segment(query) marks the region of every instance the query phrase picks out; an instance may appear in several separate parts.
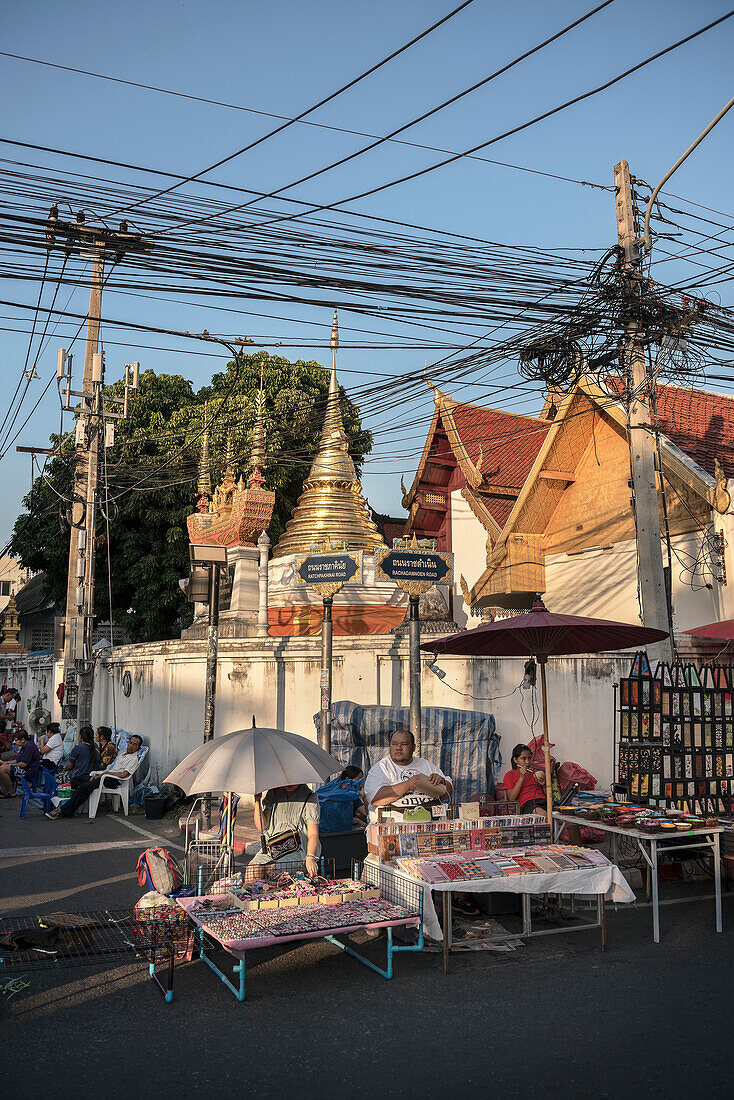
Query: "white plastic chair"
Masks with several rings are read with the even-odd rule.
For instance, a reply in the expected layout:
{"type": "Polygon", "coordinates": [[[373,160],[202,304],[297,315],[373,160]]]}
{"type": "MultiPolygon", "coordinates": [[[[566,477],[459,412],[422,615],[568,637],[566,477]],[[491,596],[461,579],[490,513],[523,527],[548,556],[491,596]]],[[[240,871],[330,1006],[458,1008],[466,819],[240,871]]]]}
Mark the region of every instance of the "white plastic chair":
{"type": "MultiPolygon", "coordinates": [[[[103,775],[99,787],[92,791],[88,801],[90,819],[95,818],[101,797],[119,797],[124,815],[128,817],[128,810],[130,790],[134,783],[135,773],[125,779],[115,780],[113,776],[103,775]],[[119,783],[118,787],[106,784],[108,780],[119,783]]],[[[142,746],[138,753],[138,762],[136,773],[148,754],[148,746],[142,746]]]]}
{"type": "Polygon", "coordinates": [[[119,797],[124,815],[128,816],[129,791],[133,776],[122,779],[115,779],[111,776],[103,775],[99,785],[90,795],[88,802],[90,819],[95,818],[99,803],[102,796],[111,797],[119,797]],[[118,785],[113,787],[107,783],[117,783],[118,785]]]}

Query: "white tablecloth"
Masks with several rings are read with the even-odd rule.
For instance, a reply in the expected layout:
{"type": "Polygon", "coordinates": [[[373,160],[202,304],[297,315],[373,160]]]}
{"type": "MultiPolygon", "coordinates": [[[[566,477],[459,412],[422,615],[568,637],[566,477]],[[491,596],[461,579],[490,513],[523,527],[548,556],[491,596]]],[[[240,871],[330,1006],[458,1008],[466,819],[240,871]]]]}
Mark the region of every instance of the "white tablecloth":
{"type": "Polygon", "coordinates": [[[423,886],[423,924],[425,934],[439,941],[443,936],[438,920],[431,893],[448,891],[472,893],[511,893],[544,894],[604,895],[606,901],[628,903],[635,900],[635,896],[618,867],[614,864],[545,874],[535,873],[513,876],[494,876],[489,879],[426,884],[389,864],[380,864],[370,855],[365,862],[364,869],[367,881],[376,883],[380,872],[391,876],[395,890],[395,903],[401,903],[401,883],[423,886]]]}

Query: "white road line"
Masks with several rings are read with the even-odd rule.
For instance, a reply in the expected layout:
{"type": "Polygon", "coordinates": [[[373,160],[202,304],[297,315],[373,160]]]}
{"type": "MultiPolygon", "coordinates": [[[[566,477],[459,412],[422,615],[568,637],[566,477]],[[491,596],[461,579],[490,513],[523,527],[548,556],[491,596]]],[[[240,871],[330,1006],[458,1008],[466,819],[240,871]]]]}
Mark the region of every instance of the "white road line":
{"type": "Polygon", "coordinates": [[[21,847],[0,849],[0,859],[21,857],[44,856],[65,856],[119,848],[143,848],[142,842],[134,840],[119,841],[79,844],[31,847],[21,847]]]}
{"type": "Polygon", "coordinates": [[[114,818],[119,823],[149,839],[155,840],[166,846],[175,848],[181,851],[185,851],[185,847],[175,842],[168,837],[153,833],[134,824],[124,817],[114,818]]]}

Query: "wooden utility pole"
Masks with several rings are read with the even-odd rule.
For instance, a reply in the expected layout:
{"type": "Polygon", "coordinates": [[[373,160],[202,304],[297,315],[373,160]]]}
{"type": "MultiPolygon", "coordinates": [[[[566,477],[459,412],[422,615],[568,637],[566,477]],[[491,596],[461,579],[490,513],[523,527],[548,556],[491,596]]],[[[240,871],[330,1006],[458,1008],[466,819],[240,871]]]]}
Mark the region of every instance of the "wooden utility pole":
{"type": "Polygon", "coordinates": [[[666,588],[661,541],[657,476],[655,464],[656,443],[650,417],[650,404],[652,380],[639,324],[630,307],[638,292],[642,273],[642,251],[635,225],[635,216],[629,167],[625,160],[615,165],[614,174],[618,241],[622,251],[622,292],[626,305],[627,319],[625,323],[625,364],[630,392],[628,431],[631,462],[634,519],[635,523],[642,618],[644,625],[671,632],[670,638],[650,648],[649,653],[654,658],[668,660],[673,658],[672,625],[666,588]]]}
{"type": "MultiPolygon", "coordinates": [[[[46,225],[46,241],[49,248],[59,246],[70,252],[74,249],[91,256],[93,264],[91,282],[83,378],[80,399],[76,465],[71,512],[72,531],[70,539],[64,643],[64,681],[67,686],[65,708],[67,717],[75,716],[79,726],[91,723],[93,681],[93,655],[95,556],[98,472],[101,434],[104,430],[102,392],[104,365],[98,349],[105,262],[118,263],[127,251],[146,252],[151,247],[137,234],[128,233],[126,223],[121,223],[119,232],[96,226],[86,226],[82,212],[76,222],[61,221],[54,206],[46,225]]],[[[126,395],[128,383],[126,367],[126,395]]]]}
{"type": "Polygon", "coordinates": [[[82,405],[91,414],[83,418],[85,437],[82,445],[77,444],[77,452],[67,586],[64,657],[64,679],[67,684],[73,683],[72,669],[77,675],[77,726],[91,722],[91,712],[93,676],[91,672],[94,612],[95,550],[100,418],[95,408],[94,363],[99,350],[99,332],[104,271],[104,243],[94,250],[82,389],[82,405]]]}

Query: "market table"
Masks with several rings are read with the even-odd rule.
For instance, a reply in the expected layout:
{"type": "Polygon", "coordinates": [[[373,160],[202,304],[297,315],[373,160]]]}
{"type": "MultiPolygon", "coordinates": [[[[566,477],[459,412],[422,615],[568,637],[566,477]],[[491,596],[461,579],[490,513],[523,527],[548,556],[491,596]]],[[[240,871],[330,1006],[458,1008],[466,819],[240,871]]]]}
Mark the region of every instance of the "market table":
{"type": "Polygon", "coordinates": [[[715,924],[717,933],[722,931],[721,872],[719,836],[725,830],[720,826],[706,826],[694,827],[688,830],[678,830],[673,834],[668,830],[650,831],[624,827],[567,813],[554,811],[554,821],[575,824],[601,830],[610,834],[612,846],[612,860],[616,864],[617,854],[617,834],[635,840],[648,868],[651,885],[654,943],[660,943],[658,871],[658,842],[664,842],[662,851],[666,853],[677,850],[691,851],[696,848],[710,848],[713,854],[715,887],[715,924]],[[687,842],[683,844],[670,843],[670,841],[685,838],[687,842]],[[699,842],[692,844],[688,841],[692,837],[699,838],[699,842]]]}
{"type": "MultiPolygon", "coordinates": [[[[523,930],[512,938],[523,938],[597,928],[601,929],[602,949],[606,947],[605,900],[624,903],[636,900],[635,896],[618,868],[613,863],[552,873],[529,873],[521,875],[503,876],[497,875],[487,879],[457,880],[445,883],[424,883],[394,866],[379,863],[371,855],[364,863],[364,878],[365,882],[376,881],[371,877],[382,874],[392,876],[395,884],[395,897],[399,899],[401,890],[418,885],[423,891],[423,926],[427,935],[436,940],[443,940],[444,972],[448,973],[451,947],[452,905],[452,892],[479,893],[517,893],[521,895],[523,930]],[[572,928],[532,930],[530,897],[537,894],[592,895],[597,899],[596,921],[584,921],[572,928]],[[447,936],[442,932],[431,895],[432,890],[443,894],[443,923],[447,936]]],[[[473,940],[473,943],[497,941],[497,936],[473,940]]]]}
{"type": "MultiPolygon", "coordinates": [[[[258,948],[315,939],[325,939],[387,979],[393,978],[393,955],[398,952],[414,952],[423,950],[422,904],[422,895],[416,891],[413,896],[417,905],[407,895],[404,906],[405,914],[391,919],[340,925],[335,918],[340,906],[329,907],[334,910],[334,926],[282,935],[278,934],[228,940],[204,924],[205,916],[211,914],[213,910],[195,910],[202,901],[211,901],[211,897],[182,897],[177,900],[195,926],[199,944],[199,956],[241,1003],[245,998],[246,952],[258,948]],[[336,939],[336,935],[344,935],[363,930],[378,930],[387,929],[387,966],[383,969],[347,945],[336,939]],[[232,969],[238,980],[238,985],[233,984],[206,954],[207,938],[239,961],[232,969]],[[402,926],[417,927],[419,941],[414,945],[394,945],[393,940],[393,928],[402,926]],[[410,907],[417,911],[409,912],[410,907]]],[[[267,911],[284,914],[284,922],[295,910],[289,908],[267,911]]]]}

